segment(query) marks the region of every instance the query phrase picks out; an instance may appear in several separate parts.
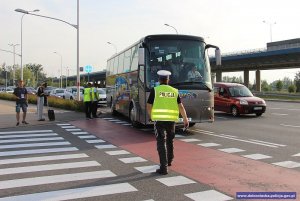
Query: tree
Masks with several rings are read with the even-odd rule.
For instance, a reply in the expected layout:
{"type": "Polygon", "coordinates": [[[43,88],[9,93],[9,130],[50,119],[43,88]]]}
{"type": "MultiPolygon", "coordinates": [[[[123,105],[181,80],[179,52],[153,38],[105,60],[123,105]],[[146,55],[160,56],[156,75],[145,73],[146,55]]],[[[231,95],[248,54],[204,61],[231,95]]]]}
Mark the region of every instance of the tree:
{"type": "Polygon", "coordinates": [[[278,80],[276,84],[276,89],[279,91],[281,91],[283,87],[283,82],[280,80],[278,80]]]}
{"type": "Polygon", "coordinates": [[[296,86],[294,85],[290,85],[288,88],[288,92],[290,93],[294,93],[296,90],[296,86]]]}
{"type": "Polygon", "coordinates": [[[234,77],[227,76],[225,76],[222,78],[223,82],[227,82],[238,83],[243,83],[243,80],[241,76],[237,77],[233,76],[234,77]]]}
{"type": "Polygon", "coordinates": [[[262,80],[261,85],[261,87],[262,91],[271,91],[271,87],[266,80],[262,80]]]}
{"type": "Polygon", "coordinates": [[[36,64],[28,63],[30,64],[26,64],[24,68],[25,70],[25,68],[29,69],[32,73],[33,74],[32,79],[33,77],[31,84],[32,86],[36,86],[39,85],[40,82],[45,80],[46,78],[45,72],[44,74],[43,72],[43,68],[41,64],[36,64]]]}
{"type": "Polygon", "coordinates": [[[297,89],[296,88],[296,92],[300,92],[300,71],[298,71],[295,76],[295,77],[294,81],[297,89]]]}

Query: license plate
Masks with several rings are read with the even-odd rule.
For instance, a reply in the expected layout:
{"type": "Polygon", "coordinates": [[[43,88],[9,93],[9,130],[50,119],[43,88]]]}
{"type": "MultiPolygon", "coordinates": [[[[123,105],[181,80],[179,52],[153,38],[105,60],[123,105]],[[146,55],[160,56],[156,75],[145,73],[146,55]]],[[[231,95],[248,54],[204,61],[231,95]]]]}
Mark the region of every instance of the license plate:
{"type": "Polygon", "coordinates": [[[262,110],[262,107],[254,107],[254,110],[262,110]]]}

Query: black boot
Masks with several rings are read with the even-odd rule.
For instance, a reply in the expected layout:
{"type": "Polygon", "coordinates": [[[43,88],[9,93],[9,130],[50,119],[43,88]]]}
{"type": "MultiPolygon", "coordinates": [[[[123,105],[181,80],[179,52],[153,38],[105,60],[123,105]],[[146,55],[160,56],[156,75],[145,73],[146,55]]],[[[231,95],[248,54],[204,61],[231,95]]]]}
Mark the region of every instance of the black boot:
{"type": "Polygon", "coordinates": [[[156,173],[163,175],[164,175],[168,174],[168,170],[167,167],[163,167],[161,166],[160,168],[156,170],[156,173]]]}

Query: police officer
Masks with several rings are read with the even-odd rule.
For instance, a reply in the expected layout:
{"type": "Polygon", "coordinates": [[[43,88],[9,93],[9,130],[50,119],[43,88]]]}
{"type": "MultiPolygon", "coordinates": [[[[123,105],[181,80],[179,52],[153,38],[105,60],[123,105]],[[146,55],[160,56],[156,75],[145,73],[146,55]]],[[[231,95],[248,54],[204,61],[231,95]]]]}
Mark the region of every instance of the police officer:
{"type": "Polygon", "coordinates": [[[92,94],[91,85],[92,87],[91,83],[88,83],[87,87],[85,89],[84,87],[83,95],[85,96],[83,96],[85,108],[86,118],[87,120],[91,119],[92,105],[92,94]]]}
{"type": "Polygon", "coordinates": [[[97,88],[97,86],[94,82],[92,89],[91,87],[92,95],[92,104],[91,102],[92,106],[91,105],[92,114],[93,118],[98,118],[97,114],[97,110],[98,106],[97,108],[99,98],[99,94],[97,88]]]}
{"type": "Polygon", "coordinates": [[[154,122],[154,127],[157,143],[157,148],[159,156],[160,162],[160,168],[155,172],[163,175],[168,174],[168,170],[167,166],[171,166],[172,161],[174,157],[173,150],[173,140],[175,136],[175,123],[179,119],[179,112],[183,118],[185,128],[189,127],[189,124],[184,106],[181,102],[179,95],[178,90],[168,85],[171,72],[165,70],[161,70],[157,72],[159,77],[159,81],[160,85],[156,87],[151,90],[150,95],[147,102],[147,110],[148,114],[154,122]]]}

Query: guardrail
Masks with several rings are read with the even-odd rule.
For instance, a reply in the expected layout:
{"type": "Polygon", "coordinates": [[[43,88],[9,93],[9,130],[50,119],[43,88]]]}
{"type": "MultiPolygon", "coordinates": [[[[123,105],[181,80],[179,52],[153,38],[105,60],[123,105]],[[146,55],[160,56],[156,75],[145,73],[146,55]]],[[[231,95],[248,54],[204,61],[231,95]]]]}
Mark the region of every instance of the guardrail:
{"type": "Polygon", "coordinates": [[[276,97],[291,99],[299,99],[300,101],[300,93],[286,93],[270,92],[263,92],[253,91],[252,93],[256,96],[261,96],[276,97]]]}

